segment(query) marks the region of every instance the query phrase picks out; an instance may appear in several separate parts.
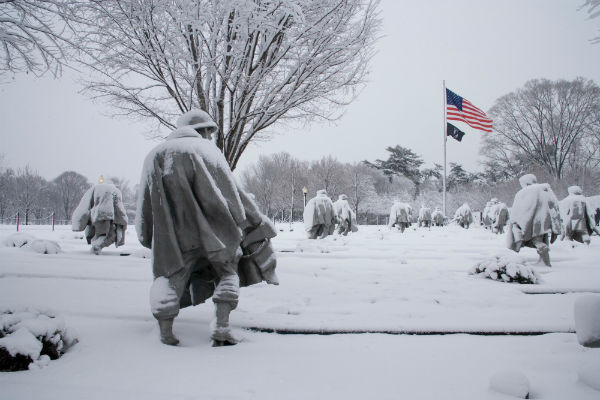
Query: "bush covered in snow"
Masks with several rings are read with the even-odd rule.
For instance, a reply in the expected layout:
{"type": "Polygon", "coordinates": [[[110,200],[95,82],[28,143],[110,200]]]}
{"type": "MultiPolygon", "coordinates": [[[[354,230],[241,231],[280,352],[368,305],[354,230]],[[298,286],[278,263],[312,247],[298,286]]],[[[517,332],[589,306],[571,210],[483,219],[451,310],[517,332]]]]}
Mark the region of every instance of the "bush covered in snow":
{"type": "Polygon", "coordinates": [[[2,245],[6,247],[22,247],[27,244],[35,240],[35,237],[29,234],[25,233],[15,233],[5,238],[2,242],[2,245]]]}
{"type": "Polygon", "coordinates": [[[78,341],[68,333],[63,318],[51,313],[27,308],[20,310],[0,310],[0,371],[16,371],[45,366],[51,360],[55,360],[64,354],[68,348],[78,341]]]}
{"type": "Polygon", "coordinates": [[[498,255],[480,262],[476,264],[470,272],[471,274],[494,280],[505,282],[514,282],[524,284],[538,284],[539,278],[532,267],[524,265],[524,259],[516,255],[507,255],[498,255]]]}
{"type": "Polygon", "coordinates": [[[57,254],[61,252],[61,246],[56,242],[51,240],[39,239],[35,239],[27,244],[25,247],[26,248],[34,252],[41,254],[57,254]]]}
{"type": "Polygon", "coordinates": [[[38,239],[31,235],[26,233],[16,233],[9,236],[2,241],[2,245],[8,247],[16,247],[29,250],[41,254],[56,254],[61,252],[61,247],[57,242],[50,240],[42,239],[38,239]]]}

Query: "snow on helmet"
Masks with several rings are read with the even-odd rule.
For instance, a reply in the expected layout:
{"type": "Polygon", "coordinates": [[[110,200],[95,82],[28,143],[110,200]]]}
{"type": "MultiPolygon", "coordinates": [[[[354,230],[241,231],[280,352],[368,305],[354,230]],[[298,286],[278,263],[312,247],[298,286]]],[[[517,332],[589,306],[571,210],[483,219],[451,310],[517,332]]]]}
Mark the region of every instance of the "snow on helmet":
{"type": "Polygon", "coordinates": [[[177,119],[176,126],[178,128],[185,126],[189,126],[193,129],[206,128],[210,128],[209,133],[211,134],[217,131],[218,127],[209,114],[204,111],[200,109],[192,109],[182,115],[177,119]]]}
{"type": "Polygon", "coordinates": [[[532,185],[537,183],[537,178],[532,174],[526,174],[519,178],[519,181],[522,187],[523,188],[527,186],[532,185]]]}

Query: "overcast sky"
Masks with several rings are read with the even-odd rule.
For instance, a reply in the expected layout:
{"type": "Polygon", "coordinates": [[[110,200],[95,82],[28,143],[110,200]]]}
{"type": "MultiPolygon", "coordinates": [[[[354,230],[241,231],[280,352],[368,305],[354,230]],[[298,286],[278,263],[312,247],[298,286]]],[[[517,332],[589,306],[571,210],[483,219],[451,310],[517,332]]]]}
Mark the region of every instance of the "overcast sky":
{"type": "MultiPolygon", "coordinates": [[[[571,80],[579,76],[600,82],[600,45],[591,45],[588,40],[599,34],[600,18],[589,21],[584,11],[576,11],[583,0],[516,0],[494,1],[469,0],[409,2],[398,0],[383,0],[381,6],[384,36],[378,43],[378,53],[373,59],[369,81],[356,101],[346,108],[345,115],[335,124],[314,124],[302,129],[281,128],[272,140],[248,147],[238,166],[238,171],[247,168],[262,154],[286,151],[303,160],[315,160],[330,154],[345,162],[387,158],[386,147],[398,144],[411,149],[423,157],[428,167],[443,160],[443,98],[442,83],[486,112],[498,97],[522,87],[527,80],[541,78],[571,80]]],[[[138,181],[144,156],[156,143],[143,138],[149,126],[142,122],[110,117],[110,108],[101,103],[95,103],[80,94],[75,75],[67,72],[61,79],[37,78],[23,74],[15,76],[14,80],[0,84],[0,153],[4,153],[8,167],[19,168],[28,164],[48,180],[67,170],[76,170],[95,182],[100,174],[124,177],[134,183],[138,181]]],[[[478,151],[481,133],[457,123],[467,134],[460,143],[448,138],[448,162],[460,162],[469,171],[480,170],[478,151]]]]}

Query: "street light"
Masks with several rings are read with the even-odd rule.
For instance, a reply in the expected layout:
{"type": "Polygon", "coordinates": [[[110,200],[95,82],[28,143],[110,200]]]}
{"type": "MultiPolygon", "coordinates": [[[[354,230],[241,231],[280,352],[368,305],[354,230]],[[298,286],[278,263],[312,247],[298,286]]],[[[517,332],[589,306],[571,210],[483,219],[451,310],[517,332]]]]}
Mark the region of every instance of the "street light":
{"type": "Polygon", "coordinates": [[[306,198],[308,191],[307,187],[306,186],[302,189],[304,201],[304,207],[306,207],[306,198]]]}

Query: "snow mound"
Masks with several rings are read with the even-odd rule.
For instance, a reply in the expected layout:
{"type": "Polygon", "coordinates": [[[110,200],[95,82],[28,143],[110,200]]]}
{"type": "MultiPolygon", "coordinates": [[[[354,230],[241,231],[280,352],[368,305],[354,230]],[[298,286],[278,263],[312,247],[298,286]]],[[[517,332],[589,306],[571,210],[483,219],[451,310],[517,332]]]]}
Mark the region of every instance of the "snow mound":
{"type": "Polygon", "coordinates": [[[57,242],[49,240],[41,239],[35,239],[27,244],[25,247],[29,249],[34,252],[41,254],[57,254],[62,251],[60,246],[57,242]]]}
{"type": "Polygon", "coordinates": [[[331,249],[327,246],[314,241],[307,240],[303,240],[297,244],[296,248],[296,252],[315,253],[330,253],[331,249]]]}
{"type": "Polygon", "coordinates": [[[25,233],[14,233],[6,238],[2,241],[2,245],[6,247],[22,247],[27,244],[35,240],[35,237],[29,234],[25,233]]]}
{"type": "Polygon", "coordinates": [[[479,262],[470,270],[470,274],[498,281],[525,284],[535,284],[539,282],[539,277],[532,267],[525,265],[525,259],[515,254],[496,255],[483,261],[479,262]]]}
{"type": "Polygon", "coordinates": [[[515,371],[503,371],[495,374],[491,377],[490,384],[491,389],[500,393],[516,397],[525,399],[529,398],[530,386],[528,378],[522,373],[515,371]]]}
{"type": "Polygon", "coordinates": [[[600,359],[597,359],[584,364],[580,368],[578,372],[578,376],[580,381],[590,387],[600,392],[600,359]]]}
{"type": "Polygon", "coordinates": [[[135,257],[137,257],[147,259],[151,259],[152,257],[152,251],[151,249],[143,248],[139,248],[141,249],[137,249],[131,254],[135,257]]]}
{"type": "Polygon", "coordinates": [[[70,239],[74,239],[79,240],[84,239],[84,236],[82,232],[68,232],[70,233],[65,233],[61,235],[60,236],[61,239],[69,240],[70,239]]]}
{"type": "Polygon", "coordinates": [[[63,317],[56,317],[51,313],[28,308],[19,310],[3,310],[0,314],[0,371],[15,371],[42,367],[48,364],[51,359],[55,360],[64,354],[68,348],[78,341],[67,331],[63,317]]]}
{"type": "Polygon", "coordinates": [[[574,315],[576,331],[578,340],[581,345],[587,347],[600,347],[600,317],[600,296],[596,295],[584,295],[576,300],[574,307],[574,315]]]}

